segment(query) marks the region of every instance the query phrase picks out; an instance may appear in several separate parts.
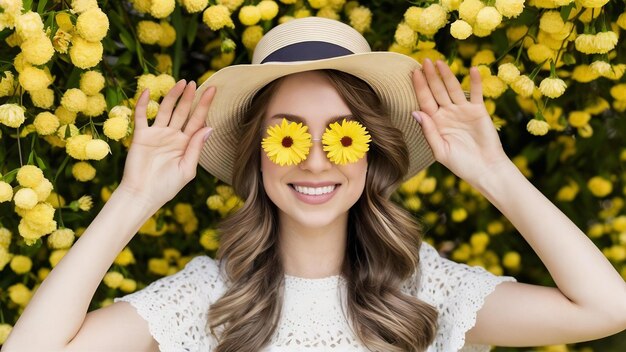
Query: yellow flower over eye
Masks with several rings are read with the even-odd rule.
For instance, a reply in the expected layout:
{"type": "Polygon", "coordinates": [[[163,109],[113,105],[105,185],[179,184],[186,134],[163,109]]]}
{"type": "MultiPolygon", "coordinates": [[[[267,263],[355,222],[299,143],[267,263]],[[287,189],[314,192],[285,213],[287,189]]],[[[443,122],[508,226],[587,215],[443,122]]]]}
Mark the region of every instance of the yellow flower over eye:
{"type": "Polygon", "coordinates": [[[356,121],[348,121],[344,119],[341,124],[336,122],[330,125],[326,130],[322,138],[323,146],[323,150],[327,152],[327,156],[334,164],[342,165],[355,162],[362,158],[369,149],[370,136],[365,127],[356,121]]]}
{"type": "Polygon", "coordinates": [[[311,136],[307,131],[308,127],[302,125],[302,123],[289,122],[283,118],[281,124],[268,127],[267,131],[268,137],[263,138],[262,143],[262,147],[271,161],[281,166],[288,165],[297,165],[306,158],[312,145],[311,136]]]}

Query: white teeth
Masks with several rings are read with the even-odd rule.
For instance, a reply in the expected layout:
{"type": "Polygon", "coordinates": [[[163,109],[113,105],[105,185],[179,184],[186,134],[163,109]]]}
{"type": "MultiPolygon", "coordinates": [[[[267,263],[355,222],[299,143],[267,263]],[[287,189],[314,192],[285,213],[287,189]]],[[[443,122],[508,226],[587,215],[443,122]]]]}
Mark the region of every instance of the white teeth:
{"type": "Polygon", "coordinates": [[[326,194],[331,192],[335,189],[334,185],[330,186],[320,187],[315,188],[311,187],[306,187],[295,185],[294,186],[295,190],[300,193],[308,195],[319,195],[326,194]]]}

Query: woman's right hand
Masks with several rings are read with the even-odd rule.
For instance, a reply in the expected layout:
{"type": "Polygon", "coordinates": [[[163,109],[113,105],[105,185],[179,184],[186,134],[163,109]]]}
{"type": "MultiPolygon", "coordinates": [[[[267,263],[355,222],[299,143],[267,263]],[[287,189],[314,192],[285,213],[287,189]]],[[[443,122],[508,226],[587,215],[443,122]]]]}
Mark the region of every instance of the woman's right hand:
{"type": "Polygon", "coordinates": [[[182,79],[170,90],[163,100],[153,124],[148,126],[146,115],[146,109],[149,99],[149,90],[143,91],[136,104],[134,134],[125,164],[123,177],[117,190],[128,192],[156,210],[176,195],[195,176],[201,150],[212,129],[205,126],[205,119],[215,91],[214,87],[207,88],[192,111],[191,109],[196,90],[196,84],[192,81],[188,84],[182,79]],[[180,102],[176,103],[181,94],[180,102]]]}

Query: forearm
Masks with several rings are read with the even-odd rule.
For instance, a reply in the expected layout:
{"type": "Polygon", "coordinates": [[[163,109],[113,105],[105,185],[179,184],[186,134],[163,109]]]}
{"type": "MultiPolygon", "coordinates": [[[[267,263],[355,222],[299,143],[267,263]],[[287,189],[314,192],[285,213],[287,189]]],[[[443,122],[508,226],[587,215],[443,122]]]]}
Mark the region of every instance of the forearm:
{"type": "Polygon", "coordinates": [[[506,216],[531,246],[547,268],[561,292],[573,302],[582,307],[596,310],[613,315],[622,315],[626,310],[626,284],[610,263],[589,238],[563,213],[525,178],[512,162],[491,172],[473,185],[506,216]]]}
{"type": "Polygon", "coordinates": [[[71,249],[50,273],[38,289],[18,321],[5,345],[7,347],[13,344],[26,347],[44,343],[47,350],[61,348],[71,341],[83,324],[91,300],[99,284],[117,255],[128,243],[142,224],[154,213],[155,209],[122,191],[116,191],[105,205],[89,227],[71,249]]]}

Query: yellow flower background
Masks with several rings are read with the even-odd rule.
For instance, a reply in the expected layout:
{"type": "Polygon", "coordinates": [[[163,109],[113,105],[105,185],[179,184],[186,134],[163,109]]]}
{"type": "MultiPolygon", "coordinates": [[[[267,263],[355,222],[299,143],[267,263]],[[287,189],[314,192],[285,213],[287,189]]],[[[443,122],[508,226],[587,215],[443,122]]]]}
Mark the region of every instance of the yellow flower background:
{"type": "MultiPolygon", "coordinates": [[[[202,82],[219,68],[250,61],[252,50],[267,30],[294,17],[319,16],[341,20],[365,35],[374,50],[396,51],[422,62],[425,58],[446,60],[465,88],[469,90],[468,67],[478,65],[484,86],[485,103],[506,151],[525,176],[582,228],[626,279],[626,115],[625,3],[617,0],[423,0],[412,2],[392,0],[365,1],[327,0],[150,0],[115,1],[77,0],[57,1],[5,0],[0,2],[0,340],[1,344],[36,289],[81,234],[117,186],[133,131],[133,108],[139,93],[150,86],[149,119],[155,118],[161,99],[180,77],[202,82]]],[[[473,188],[436,163],[403,184],[392,197],[424,223],[424,237],[446,256],[463,263],[482,266],[496,274],[513,275],[521,281],[545,285],[554,285],[542,263],[511,224],[473,188]]],[[[133,241],[119,254],[92,300],[91,310],[111,304],[113,298],[142,288],[153,280],[179,271],[194,255],[214,255],[219,245],[218,221],[240,208],[242,199],[201,169],[195,179],[142,226],[133,241]]],[[[545,351],[626,351],[625,334],[593,342],[536,348],[545,351]]],[[[496,351],[520,351],[529,349],[496,348],[496,351]]]]}

